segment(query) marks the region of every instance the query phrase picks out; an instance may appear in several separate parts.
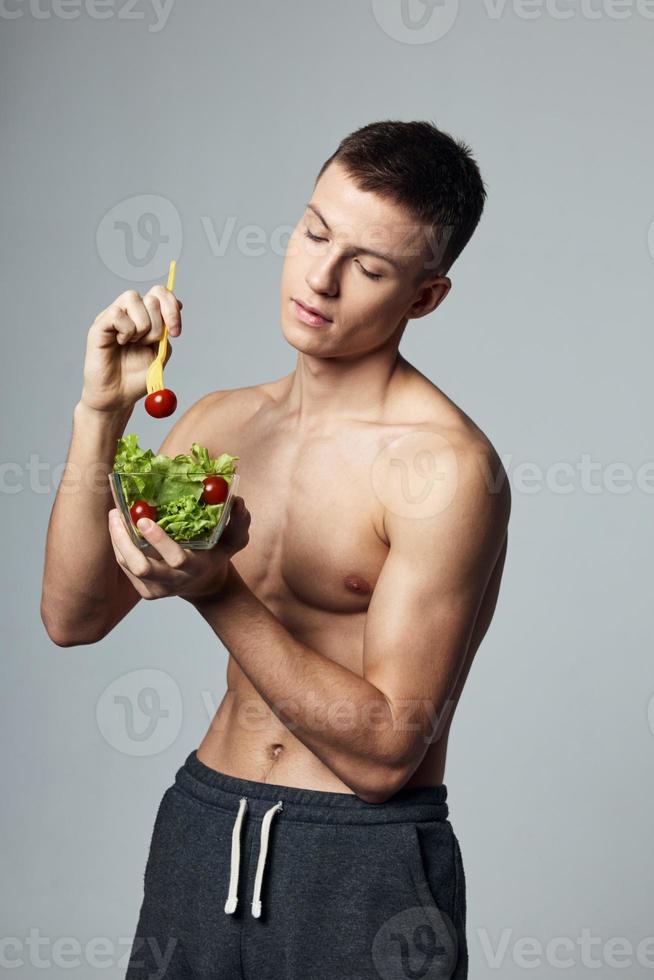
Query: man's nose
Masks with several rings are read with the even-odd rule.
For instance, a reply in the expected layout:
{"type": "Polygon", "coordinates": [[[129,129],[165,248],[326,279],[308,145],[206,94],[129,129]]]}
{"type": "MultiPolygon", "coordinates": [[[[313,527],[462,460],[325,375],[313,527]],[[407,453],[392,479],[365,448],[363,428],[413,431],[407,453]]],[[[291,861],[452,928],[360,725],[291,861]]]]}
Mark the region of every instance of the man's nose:
{"type": "Polygon", "coordinates": [[[306,282],[315,293],[332,296],[336,295],[338,291],[338,276],[335,263],[328,260],[323,259],[312,265],[306,277],[306,282]]]}

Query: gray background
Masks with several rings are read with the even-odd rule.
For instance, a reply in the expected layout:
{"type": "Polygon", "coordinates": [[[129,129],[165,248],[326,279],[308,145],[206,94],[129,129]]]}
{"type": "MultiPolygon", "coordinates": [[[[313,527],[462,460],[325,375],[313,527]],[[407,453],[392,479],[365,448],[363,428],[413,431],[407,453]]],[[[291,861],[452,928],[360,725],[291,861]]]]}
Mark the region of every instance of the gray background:
{"type": "MultiPolygon", "coordinates": [[[[296,354],[283,340],[278,319],[282,251],[274,231],[296,224],[319,167],[347,132],[377,119],[429,119],[471,145],[489,188],[488,206],[472,241],[452,270],[453,291],[437,312],[408,326],[401,352],[479,422],[502,455],[514,489],[509,552],[497,614],[474,665],[453,726],[445,782],[467,872],[471,978],[533,976],[563,972],[548,944],[567,941],[574,977],[592,970],[580,944],[590,934],[595,976],[650,977],[654,965],[653,925],[651,832],[654,765],[651,592],[651,367],[652,243],[654,146],[651,99],[654,4],[600,1],[533,4],[468,2],[463,10],[445,0],[424,29],[403,25],[398,2],[173,3],[166,20],[145,0],[128,10],[122,0],[98,10],[7,1],[0,16],[2,85],[3,472],[2,842],[2,939],[14,938],[6,958],[23,960],[15,977],[69,976],[75,955],[54,945],[61,936],[82,944],[75,976],[123,977],[119,961],[136,926],[147,849],[158,801],[189,751],[198,744],[224,691],[225,651],[195,612],[180,600],[139,605],[101,644],[61,650],[49,641],[38,616],[45,533],[79,395],[86,333],[95,315],[125,289],[164,281],[170,254],[179,255],[176,292],[184,301],[185,334],[176,342],[169,375],[183,408],[209,390],[256,383],[291,371],[296,354]],[[139,264],[148,244],[136,234],[132,261],[123,234],[110,231],[115,214],[133,228],[147,207],[141,196],[157,195],[163,242],[149,265],[139,264]],[[152,686],[169,712],[147,739],[135,698],[152,686]],[[91,965],[85,943],[104,936],[106,970],[91,965]],[[133,701],[133,731],[112,699],[116,692],[133,701]],[[236,235],[250,224],[261,230],[259,253],[236,235]],[[585,458],[593,463],[592,486],[579,469],[585,458]],[[31,931],[45,940],[38,953],[28,945],[31,931]],[[228,236],[221,250],[206,229],[228,236]]],[[[158,446],[165,427],[136,407],[130,426],[145,446],[158,446]]]]}

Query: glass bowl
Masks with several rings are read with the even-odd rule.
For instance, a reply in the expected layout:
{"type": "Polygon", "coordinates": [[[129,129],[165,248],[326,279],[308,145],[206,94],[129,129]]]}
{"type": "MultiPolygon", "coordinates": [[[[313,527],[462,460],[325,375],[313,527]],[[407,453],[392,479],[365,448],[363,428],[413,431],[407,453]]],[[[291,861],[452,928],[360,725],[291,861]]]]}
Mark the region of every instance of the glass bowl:
{"type": "MultiPolygon", "coordinates": [[[[115,504],[121,516],[132,541],[143,551],[155,557],[158,553],[142,534],[133,522],[130,512],[130,507],[136,499],[148,499],[139,496],[132,479],[142,477],[143,473],[120,472],[112,471],[108,475],[111,490],[115,504]]],[[[182,547],[195,550],[205,550],[213,548],[220,538],[229,521],[232,505],[238,486],[239,474],[235,471],[230,477],[222,476],[230,484],[226,500],[221,505],[208,505],[221,507],[218,523],[197,537],[186,539],[174,539],[182,547]]],[[[197,499],[197,488],[201,481],[188,479],[189,490],[197,499]]],[[[214,476],[217,474],[208,473],[204,476],[214,476]]]]}

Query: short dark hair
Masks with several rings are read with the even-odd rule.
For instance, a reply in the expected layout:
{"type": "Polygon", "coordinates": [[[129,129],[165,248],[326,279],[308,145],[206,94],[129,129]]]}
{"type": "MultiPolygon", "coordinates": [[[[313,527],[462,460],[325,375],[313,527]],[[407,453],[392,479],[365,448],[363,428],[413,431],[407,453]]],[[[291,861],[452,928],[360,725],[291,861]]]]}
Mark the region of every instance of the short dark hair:
{"type": "Polygon", "coordinates": [[[360,189],[375,192],[405,208],[413,220],[425,227],[431,260],[427,259],[417,278],[417,282],[432,274],[445,275],[470,239],[481,217],[486,197],[486,189],[476,162],[469,146],[437,128],[433,122],[385,120],[366,125],[349,134],[321,167],[316,183],[330,164],[336,161],[342,166],[360,189]],[[449,239],[438,264],[434,265],[442,246],[443,236],[449,232],[449,239]]]}

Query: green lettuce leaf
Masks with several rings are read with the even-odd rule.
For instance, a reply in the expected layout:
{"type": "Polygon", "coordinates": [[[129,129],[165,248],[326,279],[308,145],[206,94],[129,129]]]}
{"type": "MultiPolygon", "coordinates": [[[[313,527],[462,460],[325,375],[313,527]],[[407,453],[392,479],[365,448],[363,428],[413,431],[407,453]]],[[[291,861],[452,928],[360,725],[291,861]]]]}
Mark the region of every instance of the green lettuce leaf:
{"type": "Polygon", "coordinates": [[[138,446],[138,437],[132,433],[119,438],[113,466],[114,472],[122,474],[121,482],[128,507],[140,498],[157,508],[157,522],[174,540],[189,540],[207,536],[219,521],[225,504],[204,504],[200,499],[204,488],[203,481],[209,475],[221,475],[230,485],[235,471],[234,463],[239,457],[225,453],[216,458],[211,458],[206,447],[192,442],[191,454],[179,454],[173,458],[160,454],[155,454],[151,449],[143,450],[138,446]]]}

